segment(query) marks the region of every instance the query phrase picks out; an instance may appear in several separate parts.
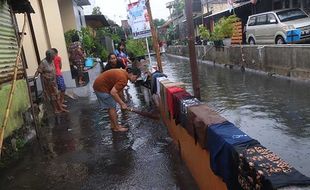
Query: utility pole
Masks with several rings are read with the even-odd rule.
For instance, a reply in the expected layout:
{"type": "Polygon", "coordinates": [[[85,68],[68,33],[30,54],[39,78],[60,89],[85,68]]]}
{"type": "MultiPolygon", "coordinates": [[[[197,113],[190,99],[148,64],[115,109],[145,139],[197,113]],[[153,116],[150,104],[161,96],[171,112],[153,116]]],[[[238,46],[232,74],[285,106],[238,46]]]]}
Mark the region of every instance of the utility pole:
{"type": "Polygon", "coordinates": [[[186,17],[188,28],[188,41],[189,53],[191,70],[192,78],[192,83],[194,92],[194,96],[199,99],[201,98],[200,91],[199,76],[196,57],[195,47],[195,43],[194,26],[193,21],[192,6],[193,0],[185,0],[185,7],[186,17]]]}
{"type": "Polygon", "coordinates": [[[149,0],[146,0],[146,5],[149,17],[149,19],[151,30],[153,42],[153,47],[155,51],[156,55],[157,63],[158,68],[160,72],[163,72],[161,59],[160,54],[158,41],[157,32],[153,22],[151,9],[149,0]]]}

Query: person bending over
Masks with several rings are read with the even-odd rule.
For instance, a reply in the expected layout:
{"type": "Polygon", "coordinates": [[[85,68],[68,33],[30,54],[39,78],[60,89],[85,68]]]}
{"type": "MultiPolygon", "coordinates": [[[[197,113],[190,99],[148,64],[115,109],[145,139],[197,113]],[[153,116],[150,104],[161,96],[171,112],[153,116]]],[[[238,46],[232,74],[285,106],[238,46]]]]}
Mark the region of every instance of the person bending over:
{"type": "Polygon", "coordinates": [[[141,74],[141,71],[137,68],[127,68],[126,70],[120,69],[112,69],[104,72],[99,75],[96,79],[93,86],[96,95],[101,108],[108,110],[109,117],[111,124],[111,129],[116,132],[124,132],[129,129],[118,124],[118,116],[116,110],[116,103],[118,103],[122,110],[126,110],[127,106],[121,98],[119,94],[123,91],[124,88],[127,84],[128,80],[134,83],[138,78],[141,74]]]}

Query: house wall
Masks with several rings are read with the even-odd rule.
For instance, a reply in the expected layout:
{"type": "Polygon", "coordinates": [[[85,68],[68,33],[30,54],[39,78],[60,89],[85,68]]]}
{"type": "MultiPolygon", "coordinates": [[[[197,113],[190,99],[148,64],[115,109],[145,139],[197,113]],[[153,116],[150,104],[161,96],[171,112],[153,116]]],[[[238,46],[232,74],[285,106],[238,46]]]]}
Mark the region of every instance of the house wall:
{"type": "Polygon", "coordinates": [[[61,15],[62,22],[63,26],[63,30],[64,32],[68,31],[72,29],[77,29],[76,22],[74,11],[73,4],[72,0],[58,0],[60,13],[61,15]]]}
{"type": "MultiPolygon", "coordinates": [[[[5,130],[4,137],[6,137],[12,134],[12,132],[22,127],[24,122],[23,117],[23,113],[25,113],[30,106],[27,85],[25,80],[19,80],[17,81],[16,82],[16,86],[15,91],[13,97],[12,104],[9,117],[7,126],[5,130]]],[[[1,107],[0,112],[0,123],[2,124],[4,117],[5,112],[10,90],[11,88],[11,84],[1,85],[0,96],[0,103],[1,107]]]]}
{"type": "Polygon", "coordinates": [[[86,24],[84,15],[84,11],[82,7],[78,6],[74,0],[58,0],[61,17],[63,25],[64,32],[74,29],[81,30],[82,27],[86,27],[86,24]]]}
{"type": "MultiPolygon", "coordinates": [[[[35,36],[41,60],[45,57],[45,51],[50,48],[57,48],[60,56],[62,57],[62,70],[65,81],[67,87],[71,88],[76,87],[75,81],[72,79],[66,44],[65,45],[64,30],[59,7],[58,0],[51,0],[47,1],[43,0],[31,0],[30,2],[32,6],[35,11],[35,14],[31,14],[32,21],[34,29],[35,36]]],[[[27,29],[27,35],[25,39],[24,47],[25,53],[25,57],[27,61],[28,66],[27,73],[29,77],[34,75],[38,65],[34,49],[33,40],[28,26],[27,29]]],[[[23,19],[22,15],[16,15],[18,22],[19,28],[22,28],[23,19]]]]}

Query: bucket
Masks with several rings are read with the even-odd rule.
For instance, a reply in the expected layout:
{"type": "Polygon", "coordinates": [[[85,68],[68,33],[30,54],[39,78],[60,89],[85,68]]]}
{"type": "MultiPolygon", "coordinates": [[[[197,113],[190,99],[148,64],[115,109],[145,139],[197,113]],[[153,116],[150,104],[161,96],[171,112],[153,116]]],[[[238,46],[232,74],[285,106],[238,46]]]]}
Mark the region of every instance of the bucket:
{"type": "Polygon", "coordinates": [[[94,62],[93,58],[89,57],[87,59],[86,57],[85,63],[85,67],[92,67],[94,63],[94,62]]]}

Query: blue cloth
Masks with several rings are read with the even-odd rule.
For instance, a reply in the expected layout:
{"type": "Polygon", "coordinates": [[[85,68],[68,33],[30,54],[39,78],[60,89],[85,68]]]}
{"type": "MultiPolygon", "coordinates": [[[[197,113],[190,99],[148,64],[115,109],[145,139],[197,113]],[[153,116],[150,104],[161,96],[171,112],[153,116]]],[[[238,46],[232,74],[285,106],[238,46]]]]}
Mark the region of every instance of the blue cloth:
{"type": "Polygon", "coordinates": [[[104,93],[95,91],[95,93],[96,95],[101,108],[103,109],[107,109],[112,108],[116,109],[116,102],[113,98],[109,93],[104,93]]]}
{"type": "Polygon", "coordinates": [[[56,79],[58,90],[62,92],[65,92],[66,88],[66,87],[63,76],[59,75],[55,77],[57,78],[56,79]]]}
{"type": "Polygon", "coordinates": [[[207,143],[206,147],[207,147],[210,153],[210,162],[211,168],[215,174],[223,178],[223,181],[227,184],[228,189],[232,189],[230,184],[234,183],[234,175],[236,172],[234,167],[234,146],[237,145],[244,144],[253,140],[252,138],[247,135],[231,123],[227,121],[219,124],[210,125],[207,129],[207,143]]]}
{"type": "Polygon", "coordinates": [[[301,39],[301,30],[299,29],[295,29],[293,30],[287,31],[286,36],[286,42],[289,43],[293,42],[298,41],[301,39]]]}
{"type": "Polygon", "coordinates": [[[151,92],[152,94],[156,94],[157,92],[157,83],[156,78],[162,77],[166,77],[168,76],[158,71],[157,71],[153,73],[152,72],[151,79],[151,92]]]}

